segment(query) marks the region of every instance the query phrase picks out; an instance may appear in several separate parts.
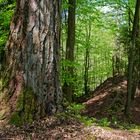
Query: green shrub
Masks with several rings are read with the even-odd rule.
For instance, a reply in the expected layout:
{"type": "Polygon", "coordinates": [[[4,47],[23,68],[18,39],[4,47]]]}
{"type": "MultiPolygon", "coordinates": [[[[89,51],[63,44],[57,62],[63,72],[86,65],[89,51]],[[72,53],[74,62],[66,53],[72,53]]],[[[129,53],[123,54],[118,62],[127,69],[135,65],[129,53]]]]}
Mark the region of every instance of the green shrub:
{"type": "Polygon", "coordinates": [[[85,110],[85,105],[81,104],[76,104],[75,103],[71,104],[71,105],[67,107],[68,111],[75,114],[79,114],[84,108],[85,110]]]}
{"type": "Polygon", "coordinates": [[[101,118],[103,119],[99,120],[99,125],[104,127],[108,127],[110,124],[110,120],[109,122],[108,118],[101,118]]]}
{"type": "MultiPolygon", "coordinates": [[[[0,7],[1,8],[0,11],[0,63],[2,62],[4,55],[4,49],[8,36],[10,29],[10,21],[14,11],[15,6],[15,2],[11,3],[13,4],[8,4],[3,7],[0,7]]],[[[0,4],[5,2],[5,0],[0,0],[0,4]]]]}

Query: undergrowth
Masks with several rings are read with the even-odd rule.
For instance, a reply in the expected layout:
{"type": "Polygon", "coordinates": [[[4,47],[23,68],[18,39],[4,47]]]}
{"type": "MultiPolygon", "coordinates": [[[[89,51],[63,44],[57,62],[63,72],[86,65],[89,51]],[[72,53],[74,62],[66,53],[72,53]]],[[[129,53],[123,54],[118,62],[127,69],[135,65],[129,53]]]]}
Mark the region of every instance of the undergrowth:
{"type": "Polygon", "coordinates": [[[82,104],[78,104],[72,103],[74,104],[69,105],[65,111],[66,112],[60,113],[59,112],[56,116],[61,119],[74,119],[86,125],[86,126],[90,126],[94,125],[104,127],[106,129],[112,130],[112,128],[117,128],[121,129],[126,130],[126,129],[130,131],[140,131],[140,126],[133,124],[131,124],[127,122],[123,122],[119,120],[116,116],[112,116],[111,119],[107,118],[103,118],[99,120],[93,117],[90,117],[81,115],[81,111],[85,109],[85,106],[82,104]]]}
{"type": "Polygon", "coordinates": [[[93,124],[96,120],[95,118],[91,118],[87,116],[83,116],[81,115],[81,111],[85,109],[85,106],[81,104],[77,104],[73,103],[74,104],[69,105],[64,112],[60,113],[57,113],[56,117],[58,117],[58,119],[65,119],[63,120],[68,119],[74,119],[86,125],[87,126],[89,126],[93,124]]]}

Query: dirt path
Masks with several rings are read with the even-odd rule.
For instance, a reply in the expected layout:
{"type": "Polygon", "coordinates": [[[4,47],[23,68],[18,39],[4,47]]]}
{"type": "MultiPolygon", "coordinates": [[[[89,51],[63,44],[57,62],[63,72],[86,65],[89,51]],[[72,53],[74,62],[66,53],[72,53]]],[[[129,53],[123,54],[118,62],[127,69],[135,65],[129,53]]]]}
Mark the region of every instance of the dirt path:
{"type": "Polygon", "coordinates": [[[93,135],[95,136],[97,140],[140,140],[140,133],[132,132],[130,132],[126,130],[107,130],[107,129],[95,126],[91,126],[91,127],[85,129],[87,130],[93,135]]]}
{"type": "Polygon", "coordinates": [[[136,133],[122,130],[107,130],[107,129],[96,126],[92,125],[94,126],[87,127],[73,119],[66,120],[53,118],[51,118],[53,117],[38,121],[37,121],[32,124],[28,125],[24,125],[20,127],[16,127],[12,125],[6,125],[5,127],[1,128],[0,129],[0,140],[8,138],[10,138],[14,140],[140,140],[140,133],[136,133]]]}

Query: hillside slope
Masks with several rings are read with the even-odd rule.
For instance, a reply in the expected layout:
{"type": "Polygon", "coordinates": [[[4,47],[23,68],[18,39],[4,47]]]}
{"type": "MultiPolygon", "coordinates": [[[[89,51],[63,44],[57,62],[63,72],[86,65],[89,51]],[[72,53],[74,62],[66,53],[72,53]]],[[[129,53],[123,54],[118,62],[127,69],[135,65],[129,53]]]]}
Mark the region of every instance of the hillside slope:
{"type": "Polygon", "coordinates": [[[121,76],[115,76],[117,77],[113,77],[109,78],[103,83],[95,89],[96,90],[92,92],[92,98],[88,100],[85,102],[84,103],[86,106],[84,113],[85,114],[91,117],[91,116],[96,118],[99,119],[103,118],[105,117],[110,119],[110,120],[115,117],[118,120],[124,122],[133,123],[137,125],[140,125],[140,89],[137,89],[137,93],[135,97],[135,99],[132,105],[131,112],[131,116],[128,118],[127,119],[124,115],[124,109],[126,100],[127,90],[127,82],[125,77],[121,76]]]}

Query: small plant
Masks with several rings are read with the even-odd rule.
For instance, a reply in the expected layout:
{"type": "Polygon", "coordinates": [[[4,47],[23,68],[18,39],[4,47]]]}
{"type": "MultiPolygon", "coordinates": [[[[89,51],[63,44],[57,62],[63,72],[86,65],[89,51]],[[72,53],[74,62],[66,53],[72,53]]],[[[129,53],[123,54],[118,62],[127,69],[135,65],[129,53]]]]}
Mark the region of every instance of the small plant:
{"type": "Polygon", "coordinates": [[[100,120],[99,123],[100,126],[107,127],[110,125],[110,121],[106,118],[104,118],[100,120]]]}
{"type": "Polygon", "coordinates": [[[82,104],[76,104],[75,103],[71,104],[69,107],[68,105],[68,109],[67,107],[68,111],[74,114],[80,114],[80,113],[84,108],[85,110],[85,106],[82,104]]]}
{"type": "Polygon", "coordinates": [[[75,118],[79,121],[83,123],[87,126],[90,126],[97,121],[96,120],[95,118],[91,118],[87,116],[83,116],[79,114],[74,116],[76,117],[75,118]]]}
{"type": "Polygon", "coordinates": [[[57,117],[64,120],[70,119],[74,119],[81,122],[87,126],[89,126],[96,122],[96,119],[94,118],[90,118],[87,116],[83,116],[80,114],[83,109],[85,109],[85,106],[81,104],[76,104],[74,103],[68,106],[66,111],[61,113],[59,113],[58,112],[57,117]]]}
{"type": "Polygon", "coordinates": [[[84,111],[85,107],[83,104],[76,104],[74,103],[72,104],[68,107],[68,114],[70,114],[70,116],[74,117],[74,118],[88,126],[89,126],[96,122],[96,119],[95,118],[91,118],[87,116],[83,116],[80,114],[83,109],[84,111]]]}
{"type": "Polygon", "coordinates": [[[117,125],[118,123],[118,121],[116,117],[114,116],[112,116],[112,121],[113,125],[117,125]]]}

